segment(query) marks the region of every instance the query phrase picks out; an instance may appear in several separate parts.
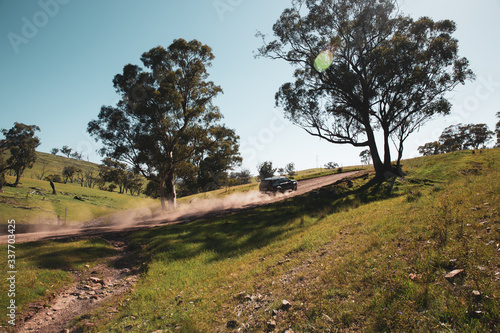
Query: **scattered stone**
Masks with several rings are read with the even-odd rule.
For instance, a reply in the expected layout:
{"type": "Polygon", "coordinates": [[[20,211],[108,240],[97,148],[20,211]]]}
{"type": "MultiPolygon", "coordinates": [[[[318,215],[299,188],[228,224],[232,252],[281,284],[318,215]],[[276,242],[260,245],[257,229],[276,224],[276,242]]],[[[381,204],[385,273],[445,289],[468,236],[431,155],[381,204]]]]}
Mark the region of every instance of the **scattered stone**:
{"type": "Polygon", "coordinates": [[[267,322],[267,325],[268,329],[273,330],[275,329],[277,325],[275,320],[271,320],[267,322]]]}
{"type": "Polygon", "coordinates": [[[445,277],[447,279],[451,279],[455,277],[465,271],[462,269],[457,269],[455,270],[454,270],[446,274],[445,277]]]}
{"type": "Polygon", "coordinates": [[[103,284],[103,280],[99,278],[95,277],[90,277],[89,280],[94,283],[98,283],[103,284]]]}
{"type": "Polygon", "coordinates": [[[290,302],[286,301],[288,300],[283,300],[282,302],[282,306],[283,310],[287,311],[288,310],[289,310],[291,306],[290,302]]]}
{"type": "Polygon", "coordinates": [[[247,295],[246,296],[244,292],[241,292],[237,294],[233,297],[236,299],[241,301],[245,299],[247,295]]]}
{"type": "Polygon", "coordinates": [[[481,296],[481,292],[476,290],[472,290],[474,291],[472,292],[474,296],[478,297],[481,296]]]}

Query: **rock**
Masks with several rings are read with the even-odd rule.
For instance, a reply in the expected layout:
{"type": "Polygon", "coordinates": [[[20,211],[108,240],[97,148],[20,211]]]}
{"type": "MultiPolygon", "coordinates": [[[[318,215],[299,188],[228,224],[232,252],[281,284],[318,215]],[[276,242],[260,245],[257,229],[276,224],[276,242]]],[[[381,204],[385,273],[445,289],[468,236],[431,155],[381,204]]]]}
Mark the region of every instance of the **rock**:
{"type": "Polygon", "coordinates": [[[445,275],[446,280],[447,279],[451,279],[455,277],[465,271],[462,269],[457,269],[455,270],[454,270],[445,275]]]}
{"type": "Polygon", "coordinates": [[[267,322],[267,325],[268,329],[273,330],[275,329],[277,325],[275,320],[271,320],[267,322]]]}
{"type": "Polygon", "coordinates": [[[290,309],[291,305],[290,302],[286,301],[288,300],[283,300],[282,303],[282,307],[284,311],[285,309],[285,311],[290,309]]]}
{"type": "Polygon", "coordinates": [[[472,292],[474,296],[478,297],[481,296],[481,292],[476,290],[475,290],[472,292]]]}
{"type": "Polygon", "coordinates": [[[98,283],[103,284],[103,280],[99,278],[95,277],[90,277],[89,280],[94,283],[98,283]]]}

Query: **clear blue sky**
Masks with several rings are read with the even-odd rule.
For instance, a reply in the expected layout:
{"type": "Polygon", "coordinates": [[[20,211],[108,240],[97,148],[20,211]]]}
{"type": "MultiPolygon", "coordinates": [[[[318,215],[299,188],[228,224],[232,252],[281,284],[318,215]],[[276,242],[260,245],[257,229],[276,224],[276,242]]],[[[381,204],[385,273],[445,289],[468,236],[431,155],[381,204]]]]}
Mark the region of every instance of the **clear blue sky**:
{"type": "MultiPolygon", "coordinates": [[[[168,46],[175,38],[196,39],[212,47],[216,59],[209,70],[212,80],[223,88],[224,94],[215,101],[225,116],[224,122],[241,137],[241,151],[244,159],[243,166],[255,174],[257,163],[270,160],[279,168],[293,161],[298,169],[312,168],[333,161],[345,166],[360,163],[359,156],[361,149],[333,145],[312,137],[283,118],[281,110],[274,107],[274,94],[282,84],[290,80],[293,69],[283,62],[264,59],[254,59],[254,53],[262,43],[254,36],[257,30],[270,34],[273,24],[285,8],[290,6],[291,0],[100,0],[0,0],[0,128],[11,128],[15,122],[38,125],[42,130],[38,134],[43,144],[38,149],[45,152],[67,145],[83,153],[84,158],[98,163],[101,159],[95,152],[100,146],[86,134],[87,123],[96,117],[102,105],[113,105],[118,101],[111,80],[129,63],[140,65],[140,57],[142,53],[158,45],[168,46]]],[[[407,0],[401,3],[403,12],[417,18],[424,15],[437,19],[452,19],[459,25],[456,35],[460,43],[460,55],[468,58],[478,78],[475,82],[457,88],[449,97],[454,106],[452,115],[431,122],[409,138],[405,149],[405,157],[417,156],[417,146],[436,139],[446,126],[459,123],[487,123],[492,130],[496,121],[495,113],[500,110],[500,67],[498,63],[500,27],[500,0],[407,0]]]]}

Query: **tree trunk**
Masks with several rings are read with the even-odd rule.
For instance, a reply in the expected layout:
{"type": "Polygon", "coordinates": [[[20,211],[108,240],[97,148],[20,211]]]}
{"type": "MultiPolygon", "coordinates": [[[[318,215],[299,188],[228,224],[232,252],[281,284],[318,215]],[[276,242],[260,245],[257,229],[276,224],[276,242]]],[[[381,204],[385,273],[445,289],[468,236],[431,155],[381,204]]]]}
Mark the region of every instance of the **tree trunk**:
{"type": "Polygon", "coordinates": [[[384,164],[381,159],[378,150],[376,143],[375,138],[373,131],[369,123],[365,127],[366,132],[370,151],[372,158],[374,168],[376,173],[376,177],[375,178],[379,180],[384,180],[384,175],[386,171],[385,168],[384,164]]]}
{"type": "Polygon", "coordinates": [[[167,177],[165,183],[165,188],[167,204],[167,209],[169,210],[173,210],[177,208],[176,203],[176,197],[175,180],[175,176],[173,168],[168,172],[167,177]]]}
{"type": "Polygon", "coordinates": [[[165,179],[161,179],[159,183],[159,190],[161,206],[162,211],[166,211],[167,209],[165,201],[165,179]]]}
{"type": "Polygon", "coordinates": [[[385,128],[383,129],[384,135],[384,166],[386,170],[392,170],[392,165],[390,149],[389,134],[389,132],[387,128],[385,128]]]}
{"type": "Polygon", "coordinates": [[[57,192],[54,184],[51,180],[50,182],[50,186],[51,185],[53,191],[52,193],[53,195],[57,195],[57,192]]]}
{"type": "Polygon", "coordinates": [[[21,169],[20,170],[16,170],[16,179],[14,185],[13,183],[13,187],[17,187],[19,185],[20,181],[21,177],[22,179],[23,171],[25,170],[21,169]]]}

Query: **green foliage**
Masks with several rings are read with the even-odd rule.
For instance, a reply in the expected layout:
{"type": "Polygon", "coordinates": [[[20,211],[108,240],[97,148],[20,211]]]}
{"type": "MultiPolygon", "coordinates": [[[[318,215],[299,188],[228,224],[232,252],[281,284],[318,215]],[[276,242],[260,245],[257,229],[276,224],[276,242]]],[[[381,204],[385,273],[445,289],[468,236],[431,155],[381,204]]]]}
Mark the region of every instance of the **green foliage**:
{"type": "Polygon", "coordinates": [[[6,170],[10,169],[16,171],[16,179],[13,186],[17,186],[26,168],[32,168],[36,160],[36,149],[40,144],[39,138],[35,136],[35,132],[41,129],[35,125],[27,125],[16,122],[11,130],[2,129],[2,133],[6,138],[0,141],[0,155],[4,154],[5,149],[10,151],[10,157],[3,163],[3,155],[0,159],[0,175],[1,173],[0,185],[3,185],[3,175],[6,170]]]}
{"type": "Polygon", "coordinates": [[[248,184],[250,183],[252,178],[250,170],[246,169],[244,169],[239,172],[235,172],[231,173],[230,178],[234,180],[235,181],[231,184],[234,185],[241,185],[248,184]]]}
{"type": "Polygon", "coordinates": [[[258,178],[262,180],[263,179],[271,177],[273,177],[277,169],[275,168],[273,168],[273,166],[272,162],[268,161],[265,161],[257,166],[258,174],[258,178]]]}
{"type": "Polygon", "coordinates": [[[426,156],[447,153],[455,151],[473,149],[485,148],[487,143],[490,141],[494,133],[490,131],[486,124],[471,124],[465,125],[459,124],[457,125],[452,125],[444,129],[438,140],[438,141],[427,143],[425,145],[418,148],[420,154],[426,156]]]}
{"type": "Polygon", "coordinates": [[[339,166],[339,164],[335,162],[327,162],[329,163],[325,164],[325,168],[328,170],[332,170],[338,168],[339,166]]]}

